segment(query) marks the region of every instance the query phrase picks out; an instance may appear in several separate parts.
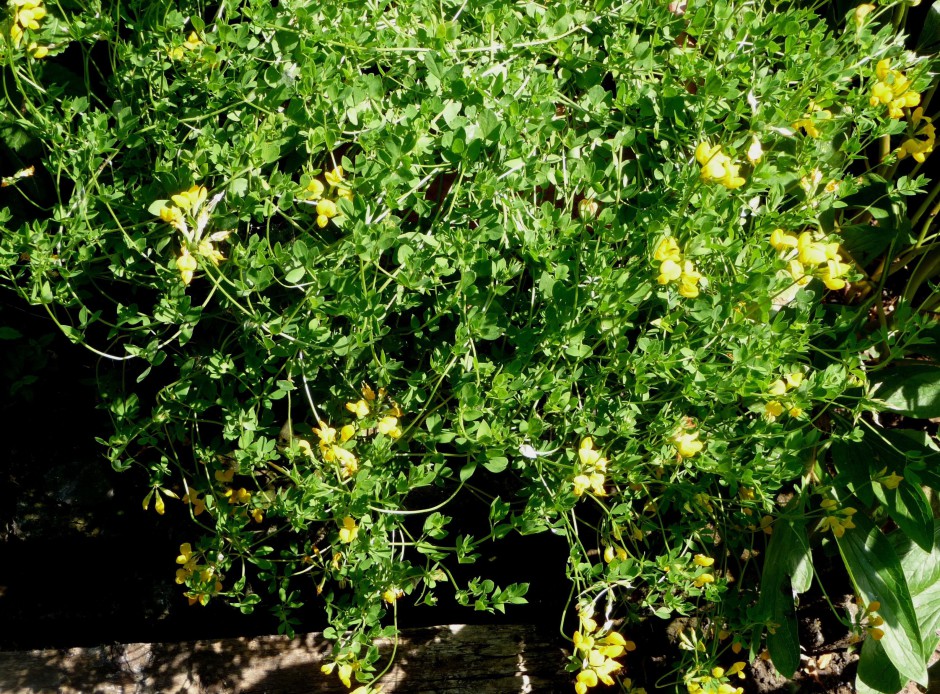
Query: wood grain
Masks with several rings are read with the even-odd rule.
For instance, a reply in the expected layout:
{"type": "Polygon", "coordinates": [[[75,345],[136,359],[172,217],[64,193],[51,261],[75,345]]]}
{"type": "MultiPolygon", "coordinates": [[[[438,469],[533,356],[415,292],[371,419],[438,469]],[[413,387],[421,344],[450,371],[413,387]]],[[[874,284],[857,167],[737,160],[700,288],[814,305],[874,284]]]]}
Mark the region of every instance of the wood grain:
{"type": "MultiPolygon", "coordinates": [[[[347,693],[335,675],[325,676],[319,670],[330,654],[330,644],[315,632],[292,639],[278,636],[178,643],[130,644],[61,650],[40,650],[24,652],[0,652],[0,691],[13,693],[102,694],[177,694],[240,694],[347,693]]],[[[451,625],[403,631],[392,668],[381,680],[383,692],[479,694],[572,692],[572,677],[564,671],[564,640],[529,625],[480,626],[451,625]]],[[[386,659],[391,652],[392,642],[381,642],[380,649],[386,659]]]]}

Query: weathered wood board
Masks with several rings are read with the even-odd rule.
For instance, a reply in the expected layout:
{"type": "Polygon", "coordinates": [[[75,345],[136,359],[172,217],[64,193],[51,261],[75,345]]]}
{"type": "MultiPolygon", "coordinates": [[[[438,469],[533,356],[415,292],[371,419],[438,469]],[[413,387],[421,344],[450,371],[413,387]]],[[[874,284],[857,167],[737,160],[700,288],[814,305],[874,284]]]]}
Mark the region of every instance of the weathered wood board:
{"type": "MultiPolygon", "coordinates": [[[[316,633],[291,638],[277,636],[177,643],[130,644],[61,650],[0,652],[0,692],[31,694],[235,694],[347,693],[335,675],[324,675],[319,670],[330,654],[330,644],[316,633]]],[[[563,642],[558,636],[527,625],[480,626],[454,625],[404,631],[400,639],[393,667],[382,679],[382,692],[480,694],[572,692],[572,677],[564,672],[563,642]]],[[[392,642],[382,642],[381,649],[386,658],[391,652],[392,642]]]]}

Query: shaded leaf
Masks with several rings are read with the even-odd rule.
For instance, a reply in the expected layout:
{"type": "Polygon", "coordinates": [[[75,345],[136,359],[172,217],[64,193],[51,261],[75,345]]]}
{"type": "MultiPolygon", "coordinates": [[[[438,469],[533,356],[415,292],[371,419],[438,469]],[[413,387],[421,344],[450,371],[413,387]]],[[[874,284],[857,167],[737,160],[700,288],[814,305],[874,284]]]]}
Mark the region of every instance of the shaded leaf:
{"type": "Polygon", "coordinates": [[[884,618],[882,645],[888,657],[903,676],[925,685],[927,681],[926,665],[922,657],[922,643],[916,615],[908,586],[898,558],[890,542],[872,522],[861,512],[852,517],[857,527],[848,530],[837,541],[843,560],[852,580],[866,604],[876,601],[882,603],[878,613],[884,618]]]}

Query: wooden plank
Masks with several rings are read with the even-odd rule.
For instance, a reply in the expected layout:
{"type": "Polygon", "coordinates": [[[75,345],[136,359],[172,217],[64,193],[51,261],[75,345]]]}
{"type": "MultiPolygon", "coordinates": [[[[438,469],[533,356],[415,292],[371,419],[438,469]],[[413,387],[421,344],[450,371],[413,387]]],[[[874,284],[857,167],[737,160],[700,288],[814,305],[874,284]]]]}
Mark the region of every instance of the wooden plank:
{"type": "MultiPolygon", "coordinates": [[[[291,639],[280,636],[177,643],[136,644],[22,652],[0,652],[0,691],[21,694],[100,694],[155,693],[242,694],[347,693],[335,674],[324,675],[319,670],[330,654],[330,644],[316,632],[291,639]]],[[[402,692],[414,693],[449,692],[456,694],[508,694],[512,692],[571,692],[573,679],[565,670],[564,641],[554,634],[526,625],[479,626],[451,625],[403,631],[393,667],[381,680],[383,693],[402,692]]],[[[392,642],[382,642],[379,647],[386,659],[391,652],[392,642]]]]}

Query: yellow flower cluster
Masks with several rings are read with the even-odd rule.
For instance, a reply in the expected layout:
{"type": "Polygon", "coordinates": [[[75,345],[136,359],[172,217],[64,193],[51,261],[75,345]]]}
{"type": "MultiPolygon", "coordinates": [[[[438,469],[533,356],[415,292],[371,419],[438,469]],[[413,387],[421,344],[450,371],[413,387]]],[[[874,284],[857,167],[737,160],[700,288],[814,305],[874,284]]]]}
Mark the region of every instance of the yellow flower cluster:
{"type": "Polygon", "coordinates": [[[903,109],[917,107],[920,103],[922,95],[912,89],[909,79],[900,71],[890,69],[890,60],[886,58],[879,61],[876,66],[876,74],[878,81],[873,85],[870,100],[870,106],[877,106],[883,104],[888,106],[888,113],[891,118],[899,119],[904,116],[903,109]]]}
{"type": "MultiPolygon", "coordinates": [[[[705,572],[700,574],[693,579],[693,585],[697,588],[701,588],[707,585],[715,582],[715,578],[713,574],[709,572],[705,572]]],[[[698,567],[707,568],[711,567],[714,563],[715,559],[697,553],[693,559],[693,564],[698,567]]]]}
{"type": "Polygon", "coordinates": [[[589,688],[597,686],[599,682],[609,686],[615,684],[612,675],[622,669],[623,665],[615,660],[626,652],[636,650],[636,645],[615,631],[608,631],[603,637],[597,634],[598,625],[592,617],[581,614],[580,619],[581,628],[575,632],[573,638],[576,654],[582,658],[582,668],[576,677],[575,690],[576,694],[586,694],[589,688]]]}
{"type": "MultiPolygon", "coordinates": [[[[349,478],[359,470],[359,462],[355,454],[343,445],[356,437],[358,430],[357,425],[352,423],[342,426],[339,432],[321,419],[313,432],[318,438],[320,454],[324,461],[338,463],[341,478],[349,478]]],[[[377,421],[375,431],[392,439],[399,439],[403,434],[399,421],[403,413],[393,400],[391,405],[377,421]]],[[[363,396],[359,401],[345,403],[345,408],[359,420],[369,416],[377,404],[376,395],[371,387],[365,384],[361,387],[363,396]]],[[[297,445],[305,456],[312,458],[314,454],[309,442],[303,439],[296,439],[297,445]]],[[[384,389],[379,389],[379,404],[384,399],[386,394],[384,389]]]]}
{"type": "Polygon", "coordinates": [[[864,609],[860,619],[866,622],[866,632],[876,641],[883,639],[885,631],[881,628],[884,624],[884,619],[877,612],[881,606],[879,601],[872,601],[866,608],[861,597],[857,597],[856,602],[859,607],[864,609]]]}
{"type": "MultiPolygon", "coordinates": [[[[195,246],[195,254],[217,267],[225,258],[215,245],[229,237],[230,231],[215,232],[206,237],[201,236],[209,220],[209,208],[200,210],[206,201],[208,193],[206,187],[195,185],[188,189],[170,197],[174,205],[165,205],[159,211],[160,218],[178,230],[189,244],[195,246]],[[190,229],[187,218],[194,223],[194,230],[190,229]]],[[[198,267],[198,262],[188,246],[183,245],[176,260],[176,267],[186,287],[190,284],[198,267]]]]}
{"type": "Polygon", "coordinates": [[[595,496],[601,497],[606,496],[605,486],[605,475],[608,461],[593,446],[593,441],[591,437],[586,437],[581,440],[578,452],[580,464],[580,473],[573,478],[573,493],[580,498],[589,488],[595,496]]]}
{"type": "Polygon", "coordinates": [[[703,141],[697,147],[695,151],[695,158],[701,166],[700,177],[707,182],[716,182],[731,190],[737,189],[744,185],[746,181],[739,173],[739,165],[733,163],[731,159],[723,153],[720,145],[713,146],[703,141]]]}
{"type": "Polygon", "coordinates": [[[817,138],[821,135],[818,126],[819,121],[831,120],[833,116],[830,110],[820,108],[814,101],[811,101],[807,112],[799,119],[792,123],[792,128],[797,131],[803,130],[808,137],[817,138]]]}
{"type": "MultiPolygon", "coordinates": [[[[786,395],[790,390],[798,389],[804,380],[804,374],[800,371],[792,371],[782,379],[778,379],[771,383],[767,391],[771,396],[780,397],[786,395]]],[[[802,408],[794,404],[787,405],[776,398],[765,403],[765,418],[772,422],[786,410],[791,417],[797,418],[801,416],[803,412],[802,408]]]]}
{"type": "Polygon", "coordinates": [[[847,284],[843,277],[851,267],[841,259],[838,242],[823,242],[814,240],[810,232],[805,231],[797,237],[789,234],[778,228],[773,231],[770,238],[770,245],[779,252],[789,257],[788,271],[794,282],[801,286],[806,286],[814,275],[822,280],[826,287],[832,290],[843,289],[847,284]],[[807,272],[807,267],[812,268],[812,275],[807,272]]]}
{"type": "Polygon", "coordinates": [[[197,577],[199,586],[184,594],[191,605],[198,603],[204,606],[208,603],[211,596],[221,592],[224,586],[216,575],[216,568],[210,564],[200,565],[197,560],[202,554],[193,551],[190,543],[185,543],[180,546],[180,553],[175,562],[181,566],[176,572],[175,582],[180,585],[184,584],[195,576],[197,577]]]}
{"type": "Polygon", "coordinates": [[[710,674],[693,678],[686,683],[689,694],[703,694],[707,692],[717,694],[742,694],[744,690],[740,687],[735,687],[728,683],[727,679],[736,674],[740,680],[745,678],[743,671],[746,666],[746,662],[736,662],[726,670],[721,667],[714,667],[710,674]]]}
{"type": "MultiPolygon", "coordinates": [[[[307,200],[316,204],[317,216],[316,223],[321,228],[326,227],[330,220],[340,214],[335,201],[323,196],[326,191],[324,184],[318,179],[312,179],[308,184],[304,192],[307,200]]],[[[352,201],[352,193],[345,180],[343,168],[339,166],[323,175],[335,197],[352,201]]]]}
{"type": "Polygon", "coordinates": [[[671,236],[662,238],[653,253],[654,261],[660,263],[659,267],[660,273],[657,280],[660,285],[666,285],[674,281],[679,281],[679,295],[688,298],[696,298],[699,294],[698,284],[702,277],[690,260],[683,260],[681,251],[675,239],[671,236]]]}
{"type": "Polygon", "coordinates": [[[923,108],[919,107],[911,114],[909,130],[911,134],[901,145],[897,152],[898,159],[903,159],[910,155],[919,163],[924,163],[928,154],[932,152],[935,144],[935,128],[932,123],[932,119],[923,115],[923,108]]]}
{"type": "MultiPolygon", "coordinates": [[[[222,496],[230,506],[230,513],[245,518],[250,515],[256,523],[260,523],[263,519],[263,512],[261,508],[248,508],[251,503],[253,496],[248,490],[242,487],[236,489],[232,486],[222,486],[222,496]],[[234,507],[245,506],[242,510],[234,507]]],[[[215,480],[225,485],[229,485],[234,481],[235,468],[229,468],[225,470],[217,470],[214,474],[215,480]]],[[[196,497],[196,501],[192,502],[197,506],[194,513],[198,514],[200,507],[205,508],[204,502],[196,497]]],[[[191,493],[195,496],[195,492],[189,492],[187,498],[191,493]]],[[[184,501],[188,500],[184,496],[184,501]]]]}
{"type": "Polygon", "coordinates": [[[196,32],[192,31],[187,38],[187,39],[181,46],[177,46],[169,50],[169,57],[174,60],[182,60],[186,51],[194,51],[204,44],[196,32]]]}
{"type": "MultiPolygon", "coordinates": [[[[320,667],[323,674],[330,674],[337,668],[337,674],[341,682],[347,687],[351,687],[351,678],[354,671],[358,670],[360,666],[357,660],[329,663],[320,667]]],[[[354,694],[352,691],[350,694],[354,694]]]]}
{"type": "MultiPolygon", "coordinates": [[[[15,47],[19,47],[27,31],[38,31],[40,27],[40,20],[46,16],[46,10],[41,0],[10,0],[9,5],[13,10],[13,19],[10,30],[10,36],[15,47]]],[[[35,59],[42,59],[48,55],[50,49],[46,46],[41,46],[34,42],[30,42],[27,49],[35,59]]]]}
{"type": "Polygon", "coordinates": [[[824,531],[830,529],[837,538],[841,538],[844,534],[846,529],[856,528],[851,518],[858,511],[853,507],[838,508],[838,502],[832,499],[824,499],[820,505],[827,514],[821,523],[820,530],[824,531]]]}
{"type": "Polygon", "coordinates": [[[319,427],[312,429],[319,439],[319,446],[321,455],[326,462],[335,462],[339,464],[341,477],[350,477],[358,471],[358,460],[354,454],[340,444],[345,443],[355,436],[356,430],[353,425],[346,425],[341,428],[339,444],[337,441],[337,430],[320,420],[319,427]]]}

